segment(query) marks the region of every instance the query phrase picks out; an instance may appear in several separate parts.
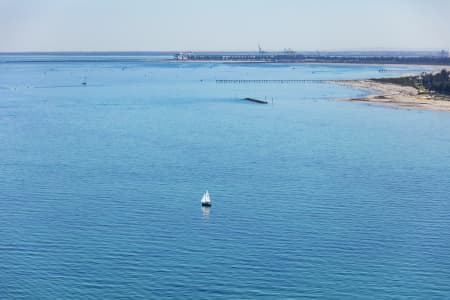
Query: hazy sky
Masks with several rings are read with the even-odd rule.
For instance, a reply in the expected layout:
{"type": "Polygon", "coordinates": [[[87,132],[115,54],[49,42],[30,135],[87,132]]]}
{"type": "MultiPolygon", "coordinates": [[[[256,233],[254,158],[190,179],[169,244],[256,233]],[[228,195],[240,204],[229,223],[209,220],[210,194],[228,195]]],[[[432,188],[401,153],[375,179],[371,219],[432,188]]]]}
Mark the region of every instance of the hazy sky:
{"type": "Polygon", "coordinates": [[[59,51],[126,50],[148,51],[173,50],[256,50],[259,43],[266,50],[281,50],[285,48],[300,50],[391,49],[450,49],[450,0],[317,0],[313,1],[301,0],[159,0],[0,0],[0,51],[59,51]]]}

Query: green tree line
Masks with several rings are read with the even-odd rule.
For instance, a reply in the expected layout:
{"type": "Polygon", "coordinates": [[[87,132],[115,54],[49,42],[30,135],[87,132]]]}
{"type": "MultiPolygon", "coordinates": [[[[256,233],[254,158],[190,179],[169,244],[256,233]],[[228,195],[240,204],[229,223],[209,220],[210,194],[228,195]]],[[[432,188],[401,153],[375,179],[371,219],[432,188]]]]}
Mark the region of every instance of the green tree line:
{"type": "Polygon", "coordinates": [[[422,92],[433,92],[448,95],[450,95],[450,72],[445,69],[436,74],[430,73],[423,73],[419,76],[412,76],[392,78],[386,78],[372,79],[375,81],[385,83],[390,83],[397,84],[405,86],[410,86],[416,88],[422,92]]]}
{"type": "Polygon", "coordinates": [[[420,77],[420,82],[427,90],[432,91],[443,94],[450,95],[450,83],[449,72],[444,69],[439,72],[439,73],[435,74],[429,73],[423,73],[420,77]]]}

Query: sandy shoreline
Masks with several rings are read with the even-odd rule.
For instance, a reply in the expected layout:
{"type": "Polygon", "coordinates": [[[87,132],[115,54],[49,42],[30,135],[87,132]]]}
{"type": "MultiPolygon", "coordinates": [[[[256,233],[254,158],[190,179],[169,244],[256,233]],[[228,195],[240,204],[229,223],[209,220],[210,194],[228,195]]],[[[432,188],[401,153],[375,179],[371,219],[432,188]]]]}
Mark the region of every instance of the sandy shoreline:
{"type": "Polygon", "coordinates": [[[450,97],[443,96],[439,95],[419,94],[416,88],[385,83],[381,83],[370,80],[358,80],[336,81],[331,80],[330,83],[349,86],[357,88],[369,89],[374,91],[374,93],[363,97],[349,98],[338,99],[340,100],[376,103],[388,106],[410,109],[421,109],[445,111],[450,111],[450,97]]]}
{"type": "MultiPolygon", "coordinates": [[[[346,80],[342,81],[338,80],[329,80],[330,83],[354,87],[355,88],[367,89],[374,92],[364,97],[346,98],[342,98],[338,100],[367,102],[400,108],[413,109],[421,109],[445,111],[450,111],[450,96],[441,95],[419,94],[418,90],[412,87],[404,86],[388,83],[382,83],[367,79],[362,80],[346,80]]],[[[431,68],[433,73],[439,72],[443,69],[450,69],[450,66],[432,65],[419,65],[422,67],[426,67],[431,68]]],[[[411,76],[421,75],[419,73],[410,72],[397,76],[392,77],[411,76]]],[[[412,65],[404,65],[408,67],[412,65]]]]}

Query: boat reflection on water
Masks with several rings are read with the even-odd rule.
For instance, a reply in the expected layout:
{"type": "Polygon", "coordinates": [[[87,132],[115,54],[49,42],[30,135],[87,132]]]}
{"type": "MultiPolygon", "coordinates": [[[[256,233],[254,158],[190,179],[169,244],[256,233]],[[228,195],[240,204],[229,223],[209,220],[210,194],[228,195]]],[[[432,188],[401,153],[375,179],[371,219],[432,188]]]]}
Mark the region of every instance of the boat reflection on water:
{"type": "Polygon", "coordinates": [[[208,218],[209,216],[211,207],[207,206],[201,206],[202,211],[203,215],[204,218],[208,218]]]}

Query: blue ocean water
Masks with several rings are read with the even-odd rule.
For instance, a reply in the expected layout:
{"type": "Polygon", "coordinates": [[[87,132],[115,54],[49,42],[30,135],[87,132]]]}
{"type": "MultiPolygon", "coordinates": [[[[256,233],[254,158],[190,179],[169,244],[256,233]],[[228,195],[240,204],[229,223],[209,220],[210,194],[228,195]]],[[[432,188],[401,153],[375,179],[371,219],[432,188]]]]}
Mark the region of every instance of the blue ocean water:
{"type": "MultiPolygon", "coordinates": [[[[217,79],[348,79],[380,76],[380,66],[355,65],[182,63],[161,61],[56,61],[26,62],[16,55],[13,59],[2,57],[0,65],[0,299],[380,299],[450,299],[450,114],[446,112],[398,109],[362,103],[340,101],[335,99],[361,95],[368,92],[330,84],[216,84],[217,79]],[[200,197],[208,188],[214,204],[209,211],[200,208],[200,197]],[[248,96],[273,99],[273,104],[261,105],[240,100],[248,96]]],[[[414,69],[405,67],[383,67],[389,76],[414,69]]]]}

